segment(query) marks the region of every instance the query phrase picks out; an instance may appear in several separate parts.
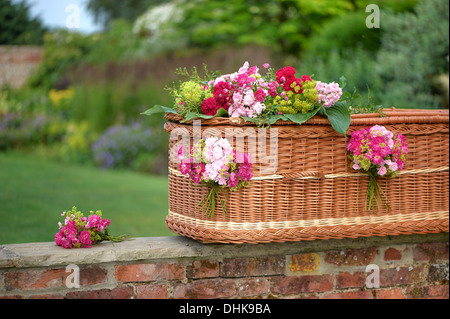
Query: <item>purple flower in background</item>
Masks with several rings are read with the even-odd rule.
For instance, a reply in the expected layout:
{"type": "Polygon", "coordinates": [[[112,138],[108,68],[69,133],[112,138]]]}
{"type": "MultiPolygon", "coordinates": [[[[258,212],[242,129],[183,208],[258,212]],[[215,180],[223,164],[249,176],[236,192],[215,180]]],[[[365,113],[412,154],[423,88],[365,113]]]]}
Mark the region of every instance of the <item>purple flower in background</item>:
{"type": "Polygon", "coordinates": [[[92,147],[95,161],[101,168],[121,168],[130,167],[139,154],[150,153],[155,149],[155,137],[152,130],[149,128],[143,127],[140,122],[134,122],[129,125],[115,125],[109,128],[103,133],[92,147]]]}

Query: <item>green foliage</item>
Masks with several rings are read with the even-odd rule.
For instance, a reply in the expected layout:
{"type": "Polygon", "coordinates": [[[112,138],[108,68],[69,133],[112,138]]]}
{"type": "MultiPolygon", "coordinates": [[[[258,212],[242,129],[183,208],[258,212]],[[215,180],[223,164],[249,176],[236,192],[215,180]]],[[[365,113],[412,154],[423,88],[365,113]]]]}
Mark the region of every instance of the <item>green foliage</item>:
{"type": "Polygon", "coordinates": [[[314,31],[318,29],[323,22],[331,17],[340,15],[353,9],[352,1],[347,0],[331,1],[327,0],[311,2],[306,0],[278,1],[263,2],[254,0],[231,0],[226,2],[215,0],[201,0],[197,1],[182,1],[180,6],[182,10],[182,18],[174,22],[174,26],[178,33],[178,37],[188,39],[188,46],[215,47],[225,44],[236,45],[256,44],[271,47],[275,52],[295,56],[302,51],[304,44],[314,31]]]}
{"type": "Polygon", "coordinates": [[[92,48],[94,44],[92,43],[91,38],[80,33],[68,31],[69,30],[61,29],[51,33],[47,33],[44,38],[44,48],[42,60],[38,68],[31,76],[28,81],[28,85],[32,88],[43,88],[48,90],[56,85],[66,71],[71,67],[79,63],[92,48]]]}
{"type": "Polygon", "coordinates": [[[33,147],[40,144],[48,145],[61,140],[66,131],[64,124],[59,121],[55,117],[42,114],[37,114],[17,112],[8,112],[10,113],[0,114],[0,150],[6,150],[14,148],[33,147]]]}
{"type": "Polygon", "coordinates": [[[86,121],[77,122],[73,121],[66,124],[67,131],[63,139],[63,143],[59,146],[58,156],[63,162],[70,163],[89,164],[93,163],[92,146],[98,138],[98,134],[92,128],[90,123],[86,121]]]}
{"type": "Polygon", "coordinates": [[[165,0],[123,0],[119,1],[113,0],[89,0],[87,4],[87,8],[93,15],[96,21],[101,23],[107,28],[111,25],[112,21],[118,19],[125,19],[129,21],[134,21],[139,15],[150,7],[158,5],[169,1],[165,0]]]}
{"type": "Polygon", "coordinates": [[[140,119],[145,121],[146,125],[153,126],[162,126],[160,119],[144,117],[140,115],[146,108],[146,105],[153,103],[158,104],[167,104],[169,99],[164,91],[150,81],[140,82],[138,86],[133,83],[124,80],[122,83],[115,81],[100,83],[90,83],[80,84],[75,86],[75,94],[71,103],[72,113],[71,117],[77,121],[87,120],[96,132],[102,132],[109,127],[117,123],[126,123],[135,120],[140,119]]]}
{"type": "Polygon", "coordinates": [[[11,0],[0,0],[0,45],[38,45],[43,43],[43,36],[46,30],[41,21],[40,18],[33,18],[30,14],[30,8],[24,0],[18,2],[14,2],[11,0]]]}
{"type": "Polygon", "coordinates": [[[375,52],[381,47],[381,39],[382,29],[368,29],[366,25],[366,18],[368,14],[364,10],[354,12],[350,12],[326,21],[321,27],[319,32],[309,39],[308,45],[305,54],[306,58],[311,57],[319,57],[325,60],[332,50],[341,56],[356,49],[361,49],[368,52],[375,52]]]}
{"type": "MultiPolygon", "coordinates": [[[[448,1],[444,0],[420,1],[414,12],[407,12],[381,11],[380,21],[381,29],[380,46],[378,50],[374,48],[370,49],[362,44],[354,43],[353,48],[351,44],[343,45],[333,42],[333,34],[340,39],[350,38],[358,33],[370,38],[372,32],[380,33],[374,29],[361,30],[355,33],[351,28],[336,28],[347,15],[331,20],[325,23],[322,30],[312,37],[309,46],[311,50],[304,55],[300,68],[301,72],[307,74],[313,74],[317,77],[329,82],[338,80],[338,76],[343,74],[347,79],[349,88],[360,93],[360,98],[355,102],[354,109],[380,109],[380,104],[386,107],[430,108],[443,107],[440,103],[441,99],[434,84],[436,76],[440,74],[448,74],[448,58],[449,40],[448,25],[449,21],[448,10],[448,1]],[[340,30],[342,34],[334,33],[333,29],[340,30]],[[372,101],[378,101],[375,105],[372,101]]],[[[356,17],[357,13],[347,14],[356,17]]]]}
{"type": "Polygon", "coordinates": [[[135,53],[140,47],[141,39],[132,33],[132,26],[129,21],[122,19],[111,21],[111,26],[108,32],[91,36],[87,36],[85,39],[87,42],[92,41],[92,45],[89,50],[82,58],[80,62],[89,64],[102,65],[108,63],[134,59],[135,53]]]}
{"type": "Polygon", "coordinates": [[[386,31],[382,41],[382,47],[377,56],[377,62],[375,66],[375,74],[381,79],[382,85],[379,91],[384,93],[379,97],[383,103],[395,101],[395,105],[411,107],[438,107],[440,100],[433,82],[435,77],[441,74],[448,74],[449,62],[448,58],[449,50],[449,2],[445,0],[428,0],[420,2],[413,13],[396,14],[387,12],[383,14],[383,27],[386,31]]]}
{"type": "Polygon", "coordinates": [[[124,20],[116,20],[112,25],[111,30],[105,33],[88,35],[63,29],[59,29],[45,35],[44,40],[44,48],[42,60],[36,71],[34,71],[28,81],[28,86],[32,88],[39,88],[47,90],[53,87],[62,85],[60,84],[66,81],[67,74],[74,68],[89,64],[104,65],[108,63],[122,61],[128,61],[132,60],[134,56],[134,52],[138,49],[140,41],[132,32],[132,27],[130,23],[124,20]]]}

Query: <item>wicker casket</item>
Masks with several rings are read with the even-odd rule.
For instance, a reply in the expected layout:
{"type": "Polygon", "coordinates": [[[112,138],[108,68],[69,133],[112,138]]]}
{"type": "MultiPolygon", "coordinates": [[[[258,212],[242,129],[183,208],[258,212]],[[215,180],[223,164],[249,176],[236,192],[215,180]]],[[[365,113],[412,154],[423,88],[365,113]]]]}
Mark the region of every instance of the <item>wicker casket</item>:
{"type": "Polygon", "coordinates": [[[286,121],[278,121],[268,129],[261,129],[251,123],[233,118],[215,118],[198,121],[195,126],[193,120],[182,123],[178,114],[166,114],[165,132],[170,133],[169,162],[169,211],[165,221],[170,231],[204,242],[227,243],[262,243],[341,238],[449,232],[449,110],[407,110],[385,109],[383,118],[379,113],[352,115],[350,125],[345,136],[336,132],[331,126],[327,118],[315,116],[301,125],[286,121]],[[173,155],[184,134],[188,134],[191,140],[212,134],[233,139],[234,146],[248,148],[255,143],[257,149],[252,169],[254,175],[248,187],[229,193],[226,202],[226,213],[217,212],[211,217],[199,210],[198,204],[208,191],[206,187],[193,186],[188,177],[180,172],[178,163],[173,155]],[[376,124],[385,126],[390,132],[403,134],[408,144],[409,151],[404,168],[398,176],[391,179],[378,177],[378,182],[389,200],[390,210],[383,206],[371,211],[365,209],[365,191],[368,186],[368,176],[352,169],[346,148],[351,132],[376,124]]]}

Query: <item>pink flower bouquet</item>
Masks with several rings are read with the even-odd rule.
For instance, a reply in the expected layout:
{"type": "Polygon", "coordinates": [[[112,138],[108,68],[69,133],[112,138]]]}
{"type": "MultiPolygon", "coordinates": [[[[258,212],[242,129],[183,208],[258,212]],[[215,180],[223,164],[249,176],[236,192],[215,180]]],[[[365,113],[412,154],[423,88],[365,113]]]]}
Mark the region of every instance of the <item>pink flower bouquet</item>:
{"type": "Polygon", "coordinates": [[[268,63],[263,64],[263,72],[257,67],[246,62],[235,72],[222,75],[218,72],[209,73],[205,66],[205,77],[200,77],[195,67],[190,74],[186,69],[177,69],[177,74],[188,77],[189,81],[183,81],[168,88],[175,101],[173,108],[156,105],[142,114],[148,115],[164,112],[179,114],[186,121],[197,118],[209,119],[215,117],[239,117],[247,121],[269,126],[279,120],[290,121],[301,124],[317,114],[327,117],[335,130],[344,135],[350,124],[350,110],[341,86],[335,82],[327,83],[315,80],[311,76],[298,74],[296,69],[291,66],[286,66],[274,71],[268,63]]]}
{"type": "Polygon", "coordinates": [[[250,156],[247,154],[238,152],[232,148],[227,139],[223,138],[211,137],[194,144],[191,148],[189,153],[185,153],[182,144],[178,150],[178,158],[180,162],[180,170],[182,174],[187,174],[190,178],[192,182],[201,186],[206,186],[211,189],[198,205],[212,218],[216,205],[216,198],[218,199],[224,213],[226,212],[225,206],[225,202],[220,195],[220,191],[235,190],[248,185],[249,181],[254,175],[251,171],[252,163],[250,156]]]}
{"type": "Polygon", "coordinates": [[[370,178],[366,201],[366,209],[370,210],[374,208],[373,201],[376,200],[377,206],[381,199],[386,205],[390,209],[385,195],[377,183],[376,176],[395,177],[403,169],[408,151],[408,147],[405,138],[402,134],[395,135],[383,126],[375,125],[375,126],[352,132],[351,138],[347,145],[347,149],[349,152],[349,157],[352,161],[352,165],[353,169],[367,172],[370,178]]]}
{"type": "Polygon", "coordinates": [[[58,233],[55,234],[55,241],[57,245],[67,249],[74,248],[88,248],[97,243],[106,240],[117,242],[123,241],[129,237],[127,235],[117,236],[109,235],[107,229],[111,221],[107,219],[102,219],[102,214],[100,210],[95,213],[91,210],[89,217],[85,217],[80,211],[77,211],[76,207],[72,207],[72,211],[64,212],[60,216],[65,216],[64,227],[60,221],[58,224],[60,229],[58,233]]]}

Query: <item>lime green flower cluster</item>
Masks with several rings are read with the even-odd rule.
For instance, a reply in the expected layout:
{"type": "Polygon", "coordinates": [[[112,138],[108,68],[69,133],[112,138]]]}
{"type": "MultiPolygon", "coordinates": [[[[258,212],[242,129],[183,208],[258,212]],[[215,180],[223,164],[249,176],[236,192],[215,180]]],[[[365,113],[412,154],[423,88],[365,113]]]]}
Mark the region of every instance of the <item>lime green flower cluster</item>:
{"type": "Polygon", "coordinates": [[[294,82],[290,85],[293,91],[287,91],[283,97],[279,95],[275,97],[273,103],[279,105],[277,111],[281,112],[284,114],[294,114],[301,113],[305,114],[314,109],[315,104],[318,99],[317,90],[315,89],[316,81],[307,81],[302,83],[302,88],[294,82]],[[298,94],[299,91],[302,94],[298,94]]]}
{"type": "Polygon", "coordinates": [[[205,99],[214,96],[210,90],[205,90],[204,85],[194,81],[186,81],[181,84],[179,90],[174,90],[173,93],[175,100],[176,105],[175,106],[179,112],[183,117],[189,112],[199,112],[202,101],[205,99]]]}

